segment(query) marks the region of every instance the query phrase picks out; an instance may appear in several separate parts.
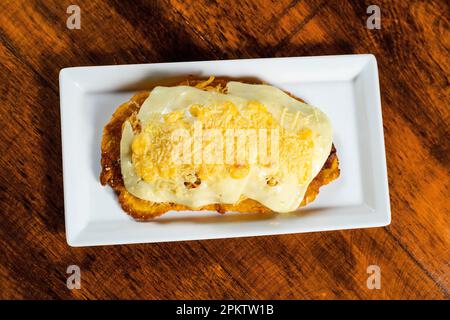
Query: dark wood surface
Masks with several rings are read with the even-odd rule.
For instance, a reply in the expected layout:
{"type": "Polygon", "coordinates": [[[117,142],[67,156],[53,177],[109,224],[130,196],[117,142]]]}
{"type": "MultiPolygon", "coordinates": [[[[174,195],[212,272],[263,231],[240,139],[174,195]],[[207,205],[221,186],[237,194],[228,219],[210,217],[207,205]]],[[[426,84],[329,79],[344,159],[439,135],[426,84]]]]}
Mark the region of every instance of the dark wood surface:
{"type": "Polygon", "coordinates": [[[448,299],[450,295],[449,142],[449,7],[447,1],[302,1],[292,0],[251,2],[235,1],[75,1],[81,7],[81,30],[66,29],[67,8],[73,1],[4,1],[0,3],[1,124],[0,137],[0,298],[78,299],[95,298],[136,298],[155,299],[178,298],[228,298],[301,299],[346,298],[354,299],[427,298],[448,299]],[[58,75],[60,68],[73,66],[242,58],[344,54],[349,53],[372,53],[377,56],[379,67],[392,215],[392,224],[385,228],[233,239],[83,248],[71,248],[65,242],[59,103],[58,75]],[[366,7],[376,3],[381,9],[381,30],[366,29],[366,7]],[[80,290],[68,290],[66,286],[66,268],[74,263],[82,270],[80,290]],[[379,265],[381,269],[381,290],[369,290],[366,285],[368,265],[379,265]]]}

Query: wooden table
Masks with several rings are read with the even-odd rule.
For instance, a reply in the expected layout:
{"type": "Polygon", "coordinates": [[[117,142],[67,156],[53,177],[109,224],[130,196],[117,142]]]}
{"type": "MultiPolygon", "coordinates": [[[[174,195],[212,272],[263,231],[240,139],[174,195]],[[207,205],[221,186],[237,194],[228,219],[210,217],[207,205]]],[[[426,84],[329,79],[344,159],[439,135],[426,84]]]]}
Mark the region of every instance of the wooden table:
{"type": "Polygon", "coordinates": [[[177,298],[339,299],[450,298],[450,292],[449,145],[449,7],[447,1],[313,1],[283,0],[258,2],[188,1],[32,1],[2,0],[0,4],[1,123],[0,138],[0,236],[0,297],[49,299],[124,298],[164,299],[177,298]],[[385,228],[218,240],[80,248],[71,248],[65,242],[58,78],[60,68],[72,66],[267,57],[343,54],[372,53],[378,58],[392,214],[392,224],[385,228]],[[79,265],[82,271],[80,291],[66,288],[66,270],[69,265],[79,265]],[[74,2],[81,11],[81,30],[71,30],[66,27],[67,7],[74,2]],[[381,8],[381,29],[368,30],[366,9],[372,3],[381,8]],[[366,284],[369,264],[381,267],[381,289],[369,290],[366,284]]]}

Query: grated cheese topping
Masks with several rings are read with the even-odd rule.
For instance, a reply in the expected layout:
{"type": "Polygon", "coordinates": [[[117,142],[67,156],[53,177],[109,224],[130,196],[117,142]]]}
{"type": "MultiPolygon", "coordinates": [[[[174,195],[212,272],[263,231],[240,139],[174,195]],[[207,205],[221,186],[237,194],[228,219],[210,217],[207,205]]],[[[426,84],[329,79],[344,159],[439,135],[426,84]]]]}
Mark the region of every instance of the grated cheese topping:
{"type": "Polygon", "coordinates": [[[185,86],[154,88],[137,115],[140,130],[134,129],[129,120],[124,124],[121,143],[121,159],[122,173],[126,189],[138,198],[155,202],[174,202],[194,208],[213,203],[224,203],[233,204],[250,197],[277,212],[293,211],[299,206],[309,184],[322,167],[331,149],[332,134],[331,125],[325,114],[316,108],[298,101],[275,87],[264,85],[251,85],[230,81],[225,88],[210,87],[213,77],[195,87],[185,86]]]}

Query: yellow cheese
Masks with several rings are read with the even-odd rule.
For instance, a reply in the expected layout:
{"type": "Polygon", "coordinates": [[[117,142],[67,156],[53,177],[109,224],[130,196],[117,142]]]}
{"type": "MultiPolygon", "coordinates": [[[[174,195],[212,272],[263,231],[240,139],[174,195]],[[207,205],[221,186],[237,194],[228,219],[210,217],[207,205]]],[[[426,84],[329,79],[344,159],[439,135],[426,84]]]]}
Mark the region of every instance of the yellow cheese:
{"type": "Polygon", "coordinates": [[[329,154],[332,142],[332,127],[326,115],[318,109],[294,99],[279,89],[266,85],[251,85],[238,82],[229,82],[225,94],[211,90],[207,91],[188,86],[166,87],[155,87],[142,105],[137,117],[140,122],[141,132],[135,132],[128,121],[124,124],[121,143],[121,169],[126,189],[138,198],[155,202],[173,202],[194,208],[213,203],[234,204],[244,198],[254,199],[276,212],[286,212],[295,210],[301,202],[309,184],[321,169],[329,154]]]}

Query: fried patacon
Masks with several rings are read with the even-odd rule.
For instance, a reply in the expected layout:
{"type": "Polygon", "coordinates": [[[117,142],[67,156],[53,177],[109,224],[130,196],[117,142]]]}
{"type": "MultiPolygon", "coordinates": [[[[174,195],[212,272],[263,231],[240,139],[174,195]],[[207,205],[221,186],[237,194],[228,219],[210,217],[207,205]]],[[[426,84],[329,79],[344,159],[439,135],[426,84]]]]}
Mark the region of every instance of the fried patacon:
{"type": "MultiPolygon", "coordinates": [[[[123,124],[128,119],[136,129],[139,130],[139,123],[135,118],[141,106],[149,95],[149,92],[142,92],[136,94],[127,102],[119,106],[112,116],[110,120],[103,130],[101,149],[102,150],[101,161],[102,170],[100,176],[100,180],[103,185],[109,184],[116,192],[123,210],[135,219],[140,220],[146,220],[154,218],[163,214],[169,211],[201,210],[216,211],[220,213],[232,212],[251,213],[268,213],[273,211],[268,208],[257,201],[243,197],[237,204],[212,204],[193,209],[186,206],[170,202],[155,202],[139,199],[126,190],[121,172],[120,155],[120,145],[122,134],[123,124]]],[[[333,144],[329,155],[321,170],[309,184],[300,207],[312,202],[318,194],[320,187],[327,184],[336,179],[339,175],[339,166],[335,148],[333,144]]],[[[211,77],[209,80],[186,80],[178,85],[184,85],[193,86],[199,89],[210,91],[226,92],[226,86],[228,81],[224,79],[215,79],[211,77]]],[[[302,100],[293,96],[290,93],[290,96],[302,102],[302,100]]]]}

